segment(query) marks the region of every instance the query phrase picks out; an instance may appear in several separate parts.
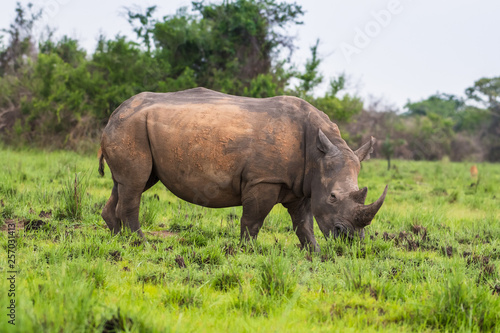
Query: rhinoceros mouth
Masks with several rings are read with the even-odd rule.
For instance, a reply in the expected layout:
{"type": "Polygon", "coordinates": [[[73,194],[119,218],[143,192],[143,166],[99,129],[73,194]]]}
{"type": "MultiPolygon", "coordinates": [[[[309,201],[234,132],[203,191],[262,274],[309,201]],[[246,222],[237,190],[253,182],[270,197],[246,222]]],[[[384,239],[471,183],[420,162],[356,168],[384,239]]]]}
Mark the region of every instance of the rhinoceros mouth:
{"type": "Polygon", "coordinates": [[[322,223],[318,223],[320,229],[325,239],[325,240],[341,238],[351,238],[355,235],[355,230],[350,226],[348,221],[343,220],[337,218],[333,219],[327,219],[322,223]]]}
{"type": "Polygon", "coordinates": [[[365,238],[365,234],[363,229],[355,229],[349,226],[348,224],[344,223],[335,223],[329,234],[331,236],[335,239],[345,240],[350,242],[356,240],[364,240],[365,238]]]}
{"type": "Polygon", "coordinates": [[[344,223],[340,222],[336,222],[333,227],[329,232],[327,238],[332,235],[334,239],[343,239],[350,240],[354,239],[355,235],[355,231],[344,223]]]}

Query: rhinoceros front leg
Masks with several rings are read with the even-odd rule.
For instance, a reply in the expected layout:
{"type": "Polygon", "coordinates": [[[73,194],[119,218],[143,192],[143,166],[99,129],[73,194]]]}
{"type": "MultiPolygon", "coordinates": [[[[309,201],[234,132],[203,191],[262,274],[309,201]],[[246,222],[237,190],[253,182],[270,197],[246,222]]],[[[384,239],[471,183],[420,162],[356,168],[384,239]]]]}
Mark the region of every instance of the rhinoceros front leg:
{"type": "Polygon", "coordinates": [[[241,241],[247,241],[251,238],[255,239],[258,235],[259,231],[263,224],[264,220],[274,206],[277,202],[281,187],[280,185],[272,184],[259,184],[254,186],[249,190],[243,194],[242,199],[243,213],[241,219],[241,241]]]}
{"type": "Polygon", "coordinates": [[[293,228],[301,243],[302,247],[310,250],[311,251],[319,252],[320,250],[319,246],[316,241],[314,234],[314,221],[311,209],[311,205],[310,198],[302,198],[298,200],[290,203],[282,204],[287,208],[292,220],[293,228]]]}

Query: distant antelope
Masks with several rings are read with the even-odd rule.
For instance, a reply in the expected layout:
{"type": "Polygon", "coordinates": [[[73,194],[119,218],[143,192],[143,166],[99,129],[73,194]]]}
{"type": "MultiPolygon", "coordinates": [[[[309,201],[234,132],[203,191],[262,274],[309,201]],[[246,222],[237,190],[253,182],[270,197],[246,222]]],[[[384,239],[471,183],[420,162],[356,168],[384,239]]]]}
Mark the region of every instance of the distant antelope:
{"type": "Polygon", "coordinates": [[[478,170],[476,166],[477,165],[473,165],[472,167],[471,165],[470,172],[471,178],[476,178],[478,175],[478,170]]]}

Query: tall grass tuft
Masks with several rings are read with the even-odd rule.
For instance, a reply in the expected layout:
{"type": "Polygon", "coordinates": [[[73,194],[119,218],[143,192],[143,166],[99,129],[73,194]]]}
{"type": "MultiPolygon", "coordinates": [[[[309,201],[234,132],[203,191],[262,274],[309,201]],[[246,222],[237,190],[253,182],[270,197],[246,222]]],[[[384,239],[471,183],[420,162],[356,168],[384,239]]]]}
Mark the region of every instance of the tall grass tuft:
{"type": "Polygon", "coordinates": [[[67,180],[63,185],[60,198],[60,205],[55,213],[55,217],[61,219],[66,218],[74,220],[82,219],[85,205],[85,196],[89,180],[88,174],[81,174],[75,173],[74,179],[67,180]]]}
{"type": "Polygon", "coordinates": [[[130,331],[134,323],[132,319],[126,316],[121,315],[120,313],[120,309],[119,307],[116,314],[115,314],[110,318],[106,320],[101,324],[102,326],[102,332],[126,332],[130,331]]]}
{"type": "Polygon", "coordinates": [[[297,276],[291,272],[291,263],[284,257],[282,252],[278,248],[274,248],[269,251],[268,257],[261,262],[260,267],[260,287],[262,294],[276,298],[289,297],[293,294],[297,284],[297,276]]]}
{"type": "Polygon", "coordinates": [[[10,219],[14,217],[14,206],[10,204],[4,204],[3,201],[0,205],[0,218],[5,219],[10,219]]]}
{"type": "Polygon", "coordinates": [[[172,287],[167,290],[166,294],[162,297],[162,301],[165,306],[170,307],[188,308],[193,307],[199,307],[203,304],[203,300],[200,294],[199,289],[195,289],[190,286],[178,286],[176,287],[172,287]]]}
{"type": "Polygon", "coordinates": [[[223,271],[216,274],[212,281],[212,286],[217,290],[226,292],[240,285],[241,276],[237,273],[231,272],[227,272],[223,271]]]}
{"type": "Polygon", "coordinates": [[[140,209],[141,209],[140,220],[142,226],[152,226],[158,218],[160,214],[161,210],[161,204],[157,195],[152,196],[143,196],[140,209]]]}
{"type": "Polygon", "coordinates": [[[430,313],[428,316],[428,324],[436,328],[441,329],[452,330],[459,327],[465,330],[472,330],[479,327],[481,331],[492,331],[496,325],[496,321],[495,314],[491,313],[489,300],[490,296],[488,292],[482,289],[472,289],[465,284],[463,276],[456,275],[445,282],[444,288],[435,291],[430,301],[429,307],[430,313]]]}

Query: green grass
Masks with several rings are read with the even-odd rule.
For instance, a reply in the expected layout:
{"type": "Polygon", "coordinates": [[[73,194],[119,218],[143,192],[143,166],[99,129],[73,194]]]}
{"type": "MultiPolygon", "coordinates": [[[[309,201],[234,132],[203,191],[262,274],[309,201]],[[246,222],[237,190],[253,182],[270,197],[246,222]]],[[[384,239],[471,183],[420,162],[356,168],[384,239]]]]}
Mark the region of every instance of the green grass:
{"type": "Polygon", "coordinates": [[[369,186],[368,202],[375,201],[387,183],[390,187],[386,202],[366,232],[366,240],[352,243],[325,239],[316,227],[317,239],[322,249],[321,253],[310,254],[301,250],[284,207],[276,206],[267,219],[257,241],[243,248],[239,246],[239,218],[242,208],[208,209],[189,204],[175,197],[159,184],[144,194],[140,217],[148,242],[144,243],[129,233],[111,236],[99,214],[113,187],[108,169],[105,178],[98,177],[96,158],[68,152],[16,151],[1,149],[0,154],[0,224],[16,222],[16,326],[9,326],[6,307],[10,302],[7,260],[8,236],[5,225],[0,233],[0,278],[1,332],[95,332],[126,331],[137,332],[202,331],[227,332],[393,331],[500,331],[500,164],[478,164],[480,179],[478,185],[470,176],[468,163],[395,161],[396,168],[387,171],[385,161],[372,160],[364,163],[359,179],[360,186],[369,186]]]}

